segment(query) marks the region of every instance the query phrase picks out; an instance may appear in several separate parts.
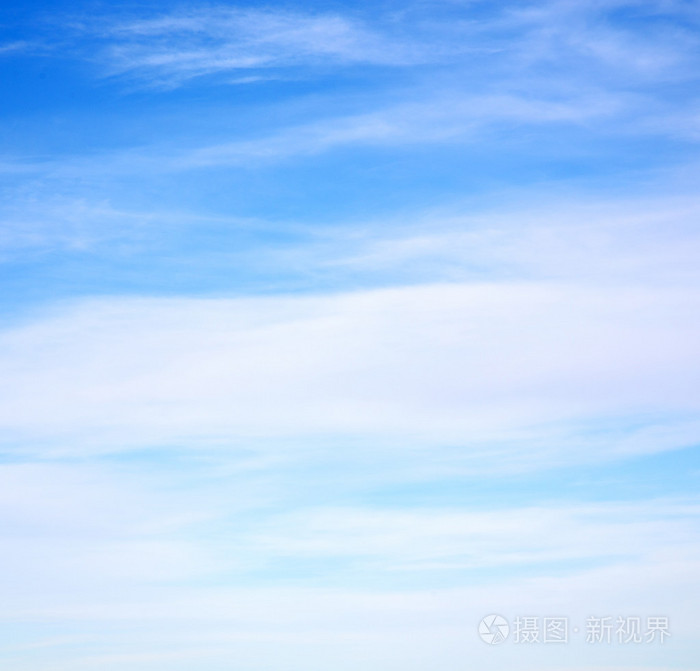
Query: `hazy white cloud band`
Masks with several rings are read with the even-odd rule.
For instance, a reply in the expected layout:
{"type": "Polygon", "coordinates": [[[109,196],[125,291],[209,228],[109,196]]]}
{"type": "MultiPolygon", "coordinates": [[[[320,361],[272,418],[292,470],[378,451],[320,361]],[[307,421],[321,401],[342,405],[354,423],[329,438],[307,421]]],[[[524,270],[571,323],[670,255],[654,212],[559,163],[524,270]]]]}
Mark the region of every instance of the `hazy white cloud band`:
{"type": "Polygon", "coordinates": [[[451,442],[468,445],[517,441],[527,435],[530,446],[555,441],[571,429],[585,433],[590,423],[615,419],[636,427],[662,422],[648,438],[624,447],[633,452],[684,446],[699,437],[697,423],[688,419],[699,410],[695,391],[700,375],[694,354],[700,335],[698,292],[681,288],[584,288],[563,284],[485,283],[423,286],[312,297],[229,299],[96,299],[84,301],[2,334],[0,421],[7,440],[18,440],[27,447],[48,442],[65,450],[116,449],[185,440],[192,445],[254,437],[360,435],[425,444],[451,442]],[[668,445],[667,430],[678,445],[668,445]]]}

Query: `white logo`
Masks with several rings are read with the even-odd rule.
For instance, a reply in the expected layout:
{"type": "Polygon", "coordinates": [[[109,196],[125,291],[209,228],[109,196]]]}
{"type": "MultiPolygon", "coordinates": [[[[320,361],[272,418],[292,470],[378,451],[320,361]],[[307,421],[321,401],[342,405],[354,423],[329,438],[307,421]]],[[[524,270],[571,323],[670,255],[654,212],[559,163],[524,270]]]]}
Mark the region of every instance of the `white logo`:
{"type": "Polygon", "coordinates": [[[479,624],[478,631],[482,640],[488,644],[492,645],[496,645],[505,641],[509,635],[510,629],[508,622],[504,617],[496,614],[492,614],[483,618],[479,624]]]}

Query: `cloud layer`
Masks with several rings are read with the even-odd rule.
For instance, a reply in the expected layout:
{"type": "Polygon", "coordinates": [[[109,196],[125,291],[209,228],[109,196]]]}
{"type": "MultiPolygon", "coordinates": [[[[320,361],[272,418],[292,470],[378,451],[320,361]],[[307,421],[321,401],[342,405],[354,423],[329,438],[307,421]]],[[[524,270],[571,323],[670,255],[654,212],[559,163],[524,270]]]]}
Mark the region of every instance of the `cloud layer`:
{"type": "Polygon", "coordinates": [[[0,586],[0,666],[18,671],[231,671],[443,671],[466,667],[487,671],[689,671],[700,657],[697,609],[700,582],[699,483],[700,200],[697,195],[699,12],[691,3],[662,0],[467,2],[387,2],[376,3],[152,4],[136,7],[52,3],[51,8],[18,5],[0,19],[0,71],[6,83],[0,113],[0,586]],[[580,635],[567,646],[488,646],[476,636],[478,621],[489,613],[517,616],[567,616],[580,635]],[[671,638],[662,645],[590,645],[581,635],[589,616],[670,617],[671,638]]]}
{"type": "MultiPolygon", "coordinates": [[[[2,420],[6,440],[37,445],[47,442],[59,450],[115,449],[173,442],[207,443],[258,437],[349,435],[432,444],[460,443],[468,450],[506,443],[514,447],[527,437],[528,453],[538,444],[546,452],[575,426],[558,458],[579,460],[588,451],[584,435],[596,425],[614,420],[631,427],[607,448],[613,452],[654,450],[643,437],[636,445],[635,430],[657,426],[682,448],[697,439],[697,428],[689,418],[698,410],[693,393],[699,374],[692,355],[700,333],[696,292],[679,289],[584,288],[560,284],[484,284],[429,286],[314,297],[259,299],[92,300],[3,335],[2,420]]],[[[655,434],[656,449],[667,449],[669,440],[655,434]]]]}

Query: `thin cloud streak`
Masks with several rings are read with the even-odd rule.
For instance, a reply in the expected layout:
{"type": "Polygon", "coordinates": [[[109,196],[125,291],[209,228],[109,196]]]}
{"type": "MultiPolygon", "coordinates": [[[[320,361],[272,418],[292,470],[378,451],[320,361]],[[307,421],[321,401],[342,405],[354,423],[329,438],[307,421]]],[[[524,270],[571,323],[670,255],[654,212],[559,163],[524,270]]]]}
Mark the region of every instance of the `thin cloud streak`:
{"type": "Polygon", "coordinates": [[[566,505],[478,512],[458,510],[386,509],[315,509],[274,516],[260,525],[245,543],[260,561],[267,555],[295,558],[334,558],[351,566],[371,566],[374,571],[431,571],[469,569],[495,569],[501,566],[546,565],[552,563],[598,559],[613,564],[644,561],[652,562],[672,555],[677,560],[700,562],[700,534],[698,527],[700,512],[697,502],[648,501],[574,506],[566,505]]]}
{"type": "Polygon", "coordinates": [[[430,103],[407,103],[376,112],[320,121],[288,129],[276,135],[259,140],[246,140],[197,149],[175,161],[174,166],[183,169],[230,165],[244,165],[252,162],[282,160],[296,156],[316,155],[336,148],[370,146],[402,146],[426,143],[445,143],[454,140],[477,141],[479,131],[503,124],[524,124],[536,126],[552,123],[578,125],[596,119],[614,118],[620,109],[620,102],[602,97],[563,99],[535,99],[515,96],[465,97],[439,99],[440,95],[434,95],[430,103]]]}
{"type": "MultiPolygon", "coordinates": [[[[308,123],[287,126],[271,132],[247,133],[231,140],[188,147],[174,146],[170,142],[103,153],[97,156],[73,156],[39,161],[15,160],[7,156],[3,168],[9,173],[21,172],[41,176],[46,180],[95,179],[140,174],[146,175],[175,173],[201,169],[234,167],[243,169],[265,167],[299,158],[313,157],[339,150],[362,150],[375,148],[400,149],[423,145],[447,146],[454,142],[483,146],[485,133],[491,141],[515,127],[545,128],[553,125],[565,128],[583,128],[593,122],[614,127],[624,119],[627,107],[626,100],[597,92],[587,95],[576,94],[569,97],[535,97],[505,94],[485,96],[455,95],[431,90],[428,103],[411,100],[362,113],[318,118],[308,123]]],[[[665,132],[658,126],[646,131],[655,134],[665,132]]]]}
{"type": "MultiPolygon", "coordinates": [[[[677,19],[682,12],[663,3],[638,3],[637,10],[650,24],[642,35],[615,24],[609,13],[616,8],[595,3],[554,2],[526,5],[508,3],[492,11],[464,9],[456,13],[425,14],[414,7],[405,8],[405,16],[390,14],[374,22],[340,14],[241,9],[217,6],[205,8],[197,7],[152,17],[81,22],[83,31],[107,43],[103,54],[109,73],[131,76],[156,86],[177,87],[201,76],[246,69],[337,66],[359,64],[398,66],[463,62],[484,71],[520,73],[544,83],[547,78],[542,68],[557,70],[563,60],[581,71],[582,80],[597,71],[596,77],[625,76],[640,81],[693,79],[698,49],[698,37],[677,19]]],[[[629,3],[623,3],[617,9],[629,9],[629,3]]],[[[686,22],[698,18],[685,14],[686,22]]]]}
{"type": "Polygon", "coordinates": [[[14,53],[25,51],[31,48],[33,46],[28,42],[22,41],[9,42],[11,43],[0,44],[0,55],[16,54],[14,53]]]}
{"type": "Polygon", "coordinates": [[[178,86],[196,77],[247,69],[363,64],[386,65],[408,65],[416,63],[415,49],[395,42],[353,19],[335,14],[307,14],[289,11],[241,9],[215,7],[210,9],[193,9],[188,12],[150,19],[119,23],[104,29],[101,36],[113,43],[105,50],[110,74],[129,75],[144,78],[157,85],[178,86]]]}

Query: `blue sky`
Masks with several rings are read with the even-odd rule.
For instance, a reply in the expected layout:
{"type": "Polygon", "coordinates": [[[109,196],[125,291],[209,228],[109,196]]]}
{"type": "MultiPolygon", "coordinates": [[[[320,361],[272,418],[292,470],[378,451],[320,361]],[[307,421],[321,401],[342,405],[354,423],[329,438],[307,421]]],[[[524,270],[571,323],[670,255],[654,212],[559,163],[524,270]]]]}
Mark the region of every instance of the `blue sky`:
{"type": "Polygon", "coordinates": [[[699,268],[700,6],[679,0],[498,2],[418,0],[406,2],[174,3],[30,2],[0,8],[0,558],[0,662],[17,671],[189,670],[292,671],[503,669],[589,671],[692,670],[700,657],[700,537],[699,268]],[[671,636],[664,644],[587,644],[581,634],[565,646],[482,643],[477,623],[490,612],[509,618],[563,616],[583,630],[588,616],[669,617],[671,636]]]}

